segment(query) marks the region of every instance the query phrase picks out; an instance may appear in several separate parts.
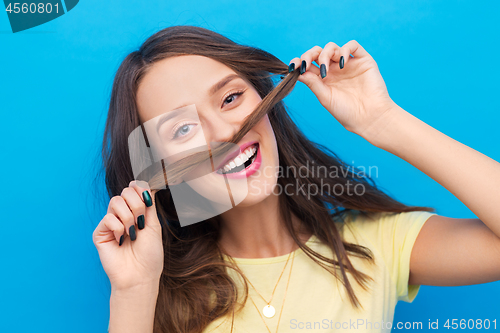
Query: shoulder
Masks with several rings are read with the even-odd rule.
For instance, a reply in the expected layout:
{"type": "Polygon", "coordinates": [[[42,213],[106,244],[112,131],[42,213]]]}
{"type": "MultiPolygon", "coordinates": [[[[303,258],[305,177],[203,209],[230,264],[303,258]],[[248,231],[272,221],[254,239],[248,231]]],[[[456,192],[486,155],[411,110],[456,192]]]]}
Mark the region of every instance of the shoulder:
{"type": "Polygon", "coordinates": [[[391,228],[401,227],[424,223],[431,216],[437,214],[432,212],[422,211],[396,212],[364,212],[353,210],[346,213],[343,218],[335,220],[335,223],[341,228],[348,227],[356,229],[366,234],[377,230],[391,228]]]}
{"type": "Polygon", "coordinates": [[[363,245],[382,246],[389,241],[403,241],[412,237],[416,237],[418,233],[429,217],[437,214],[425,211],[395,212],[384,212],[366,213],[358,211],[348,211],[341,220],[340,218],[335,222],[339,230],[345,241],[351,241],[363,245]]]}

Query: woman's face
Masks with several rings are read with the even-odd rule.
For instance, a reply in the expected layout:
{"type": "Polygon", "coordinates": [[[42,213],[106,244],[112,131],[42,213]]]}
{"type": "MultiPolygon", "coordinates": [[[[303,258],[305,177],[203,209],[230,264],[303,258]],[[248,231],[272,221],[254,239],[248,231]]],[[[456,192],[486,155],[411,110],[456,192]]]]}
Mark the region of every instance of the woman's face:
{"type": "MultiPolygon", "coordinates": [[[[196,55],[184,55],[168,58],[154,63],[140,82],[137,93],[137,103],[141,120],[145,125],[150,145],[153,149],[161,150],[161,156],[167,164],[200,147],[206,151],[207,146],[214,148],[215,143],[227,142],[238,132],[246,117],[253,112],[261,101],[259,94],[252,85],[227,66],[210,58],[196,55]],[[153,139],[151,134],[153,127],[158,135],[153,139]]],[[[267,114],[242,139],[230,152],[213,160],[214,168],[198,167],[183,179],[193,189],[215,205],[227,203],[228,191],[233,198],[232,202],[240,206],[251,206],[261,201],[271,194],[277,182],[277,172],[279,164],[276,140],[267,114]]]]}

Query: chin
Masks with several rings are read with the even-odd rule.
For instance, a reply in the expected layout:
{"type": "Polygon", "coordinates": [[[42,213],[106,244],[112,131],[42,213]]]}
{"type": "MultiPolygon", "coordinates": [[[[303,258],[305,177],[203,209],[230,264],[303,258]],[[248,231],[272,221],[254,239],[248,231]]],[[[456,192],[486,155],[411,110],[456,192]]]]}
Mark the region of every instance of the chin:
{"type": "Polygon", "coordinates": [[[249,207],[260,203],[269,198],[278,194],[278,190],[273,193],[273,190],[277,184],[277,179],[268,179],[262,180],[252,180],[249,185],[248,189],[248,193],[243,201],[242,201],[235,207],[249,207]]]}

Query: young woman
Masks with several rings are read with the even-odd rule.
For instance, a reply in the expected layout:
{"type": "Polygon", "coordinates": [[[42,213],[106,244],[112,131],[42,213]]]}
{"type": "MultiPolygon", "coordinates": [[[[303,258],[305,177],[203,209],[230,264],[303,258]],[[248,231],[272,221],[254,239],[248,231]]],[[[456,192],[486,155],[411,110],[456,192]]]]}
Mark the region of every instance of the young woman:
{"type": "Polygon", "coordinates": [[[500,219],[496,208],[500,192],[500,163],[446,136],[408,113],[391,100],[374,59],[354,39],[341,47],[332,42],[323,47],[315,46],[287,65],[263,50],[237,44],[214,32],[197,27],[177,26],[158,31],[122,61],[114,81],[103,147],[107,187],[111,198],[107,213],[94,231],[93,240],[112,286],[109,332],[286,332],[306,329],[327,332],[338,330],[362,332],[390,331],[397,300],[412,302],[421,285],[452,286],[491,282],[500,279],[500,219]],[[230,142],[237,144],[245,155],[231,156],[208,177],[242,177],[250,189],[245,197],[231,209],[197,223],[182,227],[170,187],[188,179],[166,181],[169,186],[159,191],[135,180],[129,153],[128,138],[135,128],[185,105],[195,105],[199,119],[179,119],[161,123],[167,149],[181,151],[191,143],[230,142]],[[371,179],[339,160],[333,152],[308,140],[291,120],[281,100],[299,80],[308,86],[328,112],[348,130],[361,136],[371,143],[404,159],[444,186],[469,207],[480,219],[454,219],[436,215],[430,208],[404,205],[378,190],[371,179]],[[264,172],[278,170],[308,170],[304,173],[264,172]],[[274,84],[272,74],[282,76],[278,85],[274,84]]]}

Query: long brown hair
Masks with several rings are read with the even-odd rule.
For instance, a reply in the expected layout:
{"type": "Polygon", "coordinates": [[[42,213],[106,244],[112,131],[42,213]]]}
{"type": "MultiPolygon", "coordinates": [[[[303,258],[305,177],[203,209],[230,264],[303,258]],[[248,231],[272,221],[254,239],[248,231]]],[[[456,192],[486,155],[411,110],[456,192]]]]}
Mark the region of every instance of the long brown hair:
{"type": "MultiPolygon", "coordinates": [[[[293,88],[298,78],[298,70],[288,74],[288,66],[273,55],[257,48],[238,44],[219,34],[203,28],[190,26],[174,26],[159,31],[147,39],[138,50],[131,53],[123,60],[114,79],[102,150],[107,191],[110,196],[119,195],[134,177],[130,163],[127,139],[132,130],[141,125],[136,104],[136,92],[141,79],[155,62],[169,57],[181,55],[199,55],[208,57],[220,62],[244,77],[253,85],[263,100],[256,109],[245,121],[241,129],[230,141],[236,143],[267,113],[277,141],[280,167],[285,171],[289,167],[300,168],[325,167],[353,171],[333,178],[317,172],[296,178],[288,174],[281,174],[277,181],[281,188],[295,188],[313,184],[320,187],[325,184],[333,187],[361,184],[364,189],[363,195],[334,194],[326,192],[306,196],[295,190],[296,195],[279,195],[280,213],[293,239],[308,256],[342,282],[353,306],[361,306],[346,273],[349,273],[365,290],[371,277],[359,271],[352,265],[348,255],[362,258],[374,263],[374,256],[368,248],[355,244],[344,242],[334,222],[335,218],[343,219],[347,213],[354,211],[368,216],[372,213],[383,212],[434,211],[429,207],[408,206],[393,199],[377,188],[373,180],[359,169],[345,163],[326,147],[311,141],[303,134],[290,118],[282,100],[293,88]],[[334,258],[328,258],[316,252],[301,242],[292,220],[292,213],[299,218],[304,228],[315,235],[333,251],[334,258]],[[285,76],[277,86],[273,80],[273,75],[285,76]]],[[[158,216],[162,225],[165,259],[155,314],[154,332],[176,332],[189,333],[200,332],[213,320],[234,311],[238,298],[236,285],[227,272],[227,267],[239,271],[232,263],[224,261],[218,243],[220,221],[218,217],[183,227],[179,225],[170,192],[168,188],[156,193],[158,216]]],[[[245,280],[245,300],[249,291],[245,280]]]]}

